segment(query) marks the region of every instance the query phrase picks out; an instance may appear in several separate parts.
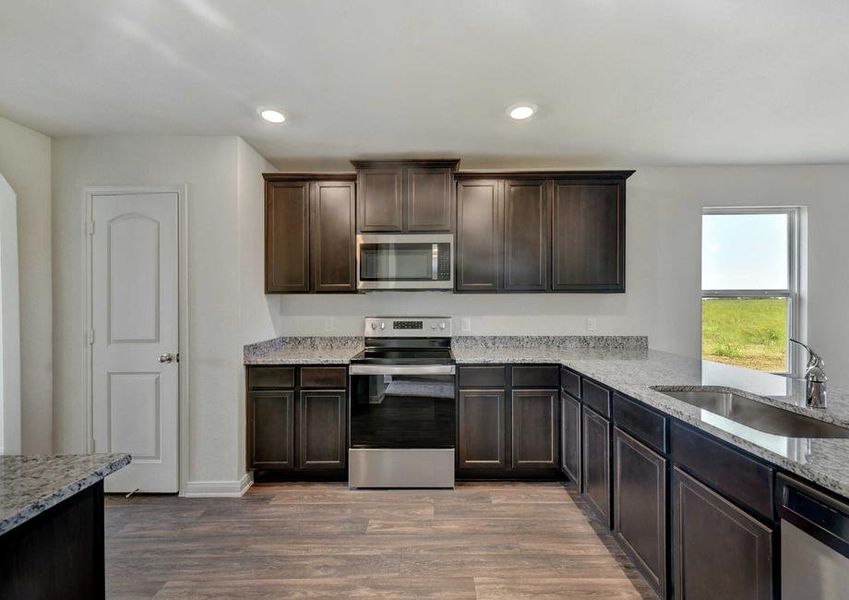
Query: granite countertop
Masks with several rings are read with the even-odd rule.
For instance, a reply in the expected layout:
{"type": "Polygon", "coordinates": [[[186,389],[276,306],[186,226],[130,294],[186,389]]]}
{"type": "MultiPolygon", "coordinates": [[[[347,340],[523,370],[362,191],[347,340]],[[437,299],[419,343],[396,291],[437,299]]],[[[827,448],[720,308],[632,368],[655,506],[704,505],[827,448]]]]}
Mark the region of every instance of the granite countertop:
{"type": "Polygon", "coordinates": [[[348,364],[351,358],[363,349],[363,338],[354,336],[330,336],[326,337],[282,337],[244,346],[244,365],[288,365],[311,364],[348,364]]]}
{"type": "Polygon", "coordinates": [[[506,363],[551,363],[563,365],[612,388],[709,433],[806,479],[849,498],[849,439],[791,438],[758,431],[671,397],[652,388],[659,386],[679,387],[707,386],[743,392],[745,396],[820,420],[849,428],[849,391],[830,387],[828,391],[828,408],[824,410],[807,408],[805,404],[805,381],[659,351],[615,348],[607,349],[566,348],[527,344],[523,347],[466,344],[452,348],[457,364],[506,363]]]}
{"type": "MultiPolygon", "coordinates": [[[[829,406],[825,411],[805,407],[805,381],[648,349],[647,338],[638,336],[459,336],[452,339],[452,354],[458,364],[481,364],[546,363],[563,365],[656,409],[707,432],[786,470],[849,498],[849,439],[791,438],[758,431],[671,397],[653,388],[660,386],[680,387],[703,386],[731,389],[751,398],[817,419],[849,428],[849,391],[830,387],[828,391],[829,406]]],[[[347,364],[354,355],[362,349],[362,338],[354,337],[276,338],[245,347],[245,364],[347,364]]]]}
{"type": "Polygon", "coordinates": [[[127,454],[93,454],[87,455],[27,456],[0,456],[0,535],[5,533],[129,464],[132,458],[127,454]]]}

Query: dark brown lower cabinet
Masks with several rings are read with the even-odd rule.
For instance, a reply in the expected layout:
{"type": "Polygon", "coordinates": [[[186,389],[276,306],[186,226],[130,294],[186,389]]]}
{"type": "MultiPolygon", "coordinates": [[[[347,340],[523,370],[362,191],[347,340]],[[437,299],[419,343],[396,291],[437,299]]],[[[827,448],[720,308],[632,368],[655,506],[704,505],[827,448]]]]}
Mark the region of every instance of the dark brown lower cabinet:
{"type": "Polygon", "coordinates": [[[485,469],[503,469],[507,467],[506,456],[506,396],[503,389],[491,389],[487,390],[460,390],[458,397],[458,465],[460,469],[478,468],[485,469]]]}
{"type": "Polygon", "coordinates": [[[606,525],[610,528],[610,422],[585,406],[582,415],[582,479],[583,491],[592,506],[606,525]]]}
{"type": "Polygon", "coordinates": [[[773,530],[737,507],[676,467],[672,473],[672,548],[675,597],[682,600],[713,600],[719,598],[731,598],[742,600],[765,600],[773,598],[773,530]]]}
{"type": "Polygon", "coordinates": [[[512,468],[542,468],[558,466],[559,429],[558,407],[559,403],[558,392],[554,390],[514,389],[512,393],[512,468]]]}
{"type": "Polygon", "coordinates": [[[346,390],[302,390],[299,397],[298,434],[299,443],[298,464],[300,469],[341,469],[345,467],[346,445],[346,390]]]}
{"type": "Polygon", "coordinates": [[[613,530],[618,539],[650,584],[662,599],[666,597],[667,549],[666,520],[667,500],[667,486],[666,482],[667,460],[615,426],[613,434],[613,530]]]}
{"type": "Polygon", "coordinates": [[[248,467],[260,469],[294,469],[294,411],[295,395],[293,390],[276,390],[272,391],[252,391],[247,394],[247,422],[248,428],[247,439],[248,467]]]}
{"type": "Polygon", "coordinates": [[[95,600],[105,598],[104,539],[104,506],[103,481],[98,481],[0,536],[0,598],[20,600],[29,599],[76,599],[95,600]]]}
{"type": "Polygon", "coordinates": [[[344,475],[347,459],[347,389],[347,371],[346,367],[310,366],[299,367],[283,366],[248,366],[247,371],[247,468],[258,471],[274,471],[291,478],[312,474],[320,478],[333,478],[344,475]]]}
{"type": "Polygon", "coordinates": [[[562,390],[560,394],[561,402],[561,469],[576,485],[579,492],[581,488],[580,466],[581,458],[581,403],[562,390]]]}

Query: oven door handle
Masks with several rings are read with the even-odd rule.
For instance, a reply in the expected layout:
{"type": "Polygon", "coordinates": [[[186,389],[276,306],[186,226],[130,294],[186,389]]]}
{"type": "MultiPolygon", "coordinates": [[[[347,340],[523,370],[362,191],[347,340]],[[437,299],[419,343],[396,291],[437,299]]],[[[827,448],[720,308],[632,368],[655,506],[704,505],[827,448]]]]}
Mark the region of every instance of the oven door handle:
{"type": "Polygon", "coordinates": [[[451,375],[455,374],[455,365],[368,365],[352,364],[349,369],[350,375],[451,375]]]}

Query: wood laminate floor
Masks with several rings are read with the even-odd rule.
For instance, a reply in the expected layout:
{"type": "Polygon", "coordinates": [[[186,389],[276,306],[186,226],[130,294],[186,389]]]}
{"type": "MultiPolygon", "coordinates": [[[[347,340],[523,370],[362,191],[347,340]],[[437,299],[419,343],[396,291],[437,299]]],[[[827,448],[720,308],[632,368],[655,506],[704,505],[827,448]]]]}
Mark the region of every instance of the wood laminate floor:
{"type": "Polygon", "coordinates": [[[282,483],[255,485],[243,498],[189,499],[166,496],[106,496],[106,561],[108,598],[275,598],[322,599],[367,598],[500,600],[582,598],[627,599],[655,597],[608,533],[592,521],[579,496],[559,483],[498,483],[460,483],[454,491],[350,491],[342,483],[282,483]]]}

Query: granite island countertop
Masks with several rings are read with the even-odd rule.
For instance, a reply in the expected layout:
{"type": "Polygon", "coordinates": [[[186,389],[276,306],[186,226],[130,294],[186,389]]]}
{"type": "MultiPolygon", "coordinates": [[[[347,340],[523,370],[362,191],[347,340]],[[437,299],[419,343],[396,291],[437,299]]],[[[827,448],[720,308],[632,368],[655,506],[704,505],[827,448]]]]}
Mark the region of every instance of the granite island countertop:
{"type": "Polygon", "coordinates": [[[480,345],[461,345],[452,348],[457,364],[516,363],[546,363],[562,365],[669,415],[694,426],[803,478],[818,484],[843,496],[849,497],[849,439],[793,438],[761,432],[669,396],[652,388],[660,386],[685,389],[695,386],[708,386],[734,390],[748,397],[820,420],[849,428],[849,391],[832,387],[828,389],[828,408],[824,410],[807,408],[805,404],[805,381],[659,351],[614,348],[606,349],[567,348],[527,344],[523,347],[500,347],[496,344],[480,345]]]}
{"type": "Polygon", "coordinates": [[[102,479],[132,462],[129,454],[91,454],[84,455],[27,456],[11,455],[0,456],[0,536],[102,479]]]}

